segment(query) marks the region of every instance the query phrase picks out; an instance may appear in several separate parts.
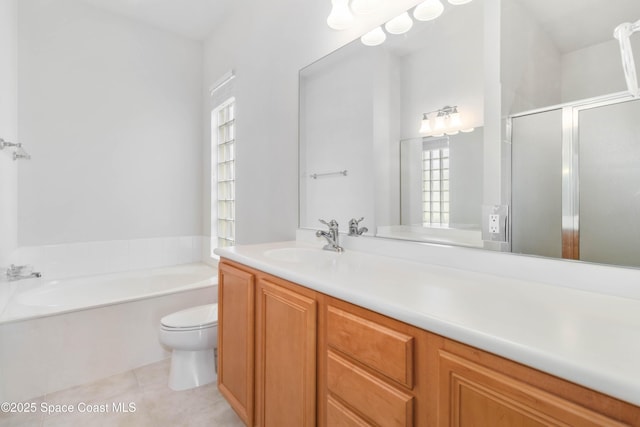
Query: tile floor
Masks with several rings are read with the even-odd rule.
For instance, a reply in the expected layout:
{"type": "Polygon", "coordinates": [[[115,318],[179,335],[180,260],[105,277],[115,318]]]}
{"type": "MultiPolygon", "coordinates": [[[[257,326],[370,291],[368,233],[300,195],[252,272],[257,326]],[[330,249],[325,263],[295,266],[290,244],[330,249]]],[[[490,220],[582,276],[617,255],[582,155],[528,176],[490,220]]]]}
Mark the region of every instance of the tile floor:
{"type": "Polygon", "coordinates": [[[95,382],[52,393],[32,401],[37,409],[35,413],[27,414],[10,414],[0,413],[0,427],[26,426],[30,427],[73,426],[91,427],[96,426],[113,426],[152,427],[173,426],[239,427],[244,425],[220,394],[215,383],[189,390],[176,392],[168,388],[169,359],[95,382]],[[59,413],[61,405],[69,405],[74,407],[76,413],[59,413]],[[53,408],[53,413],[48,414],[46,408],[53,408]],[[88,413],[88,410],[94,408],[99,412],[88,413]],[[121,408],[131,409],[125,413],[121,408]]]}

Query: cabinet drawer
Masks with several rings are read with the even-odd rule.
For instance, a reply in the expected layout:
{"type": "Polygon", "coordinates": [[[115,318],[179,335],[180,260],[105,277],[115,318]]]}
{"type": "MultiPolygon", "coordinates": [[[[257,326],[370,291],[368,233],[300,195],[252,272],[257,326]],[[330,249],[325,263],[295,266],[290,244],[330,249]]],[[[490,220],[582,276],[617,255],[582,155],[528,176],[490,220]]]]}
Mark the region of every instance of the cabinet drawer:
{"type": "Polygon", "coordinates": [[[413,397],[384,382],[329,350],[327,357],[327,387],[329,392],[359,413],[371,420],[373,424],[383,427],[413,426],[413,397]]]}
{"type": "Polygon", "coordinates": [[[327,401],[327,426],[336,427],[372,427],[372,425],[368,423],[341,404],[330,396],[327,401]]]}
{"type": "Polygon", "coordinates": [[[396,331],[380,324],[363,318],[329,305],[327,316],[327,336],[328,344],[364,364],[411,389],[413,385],[413,363],[414,341],[413,337],[396,331]]]}

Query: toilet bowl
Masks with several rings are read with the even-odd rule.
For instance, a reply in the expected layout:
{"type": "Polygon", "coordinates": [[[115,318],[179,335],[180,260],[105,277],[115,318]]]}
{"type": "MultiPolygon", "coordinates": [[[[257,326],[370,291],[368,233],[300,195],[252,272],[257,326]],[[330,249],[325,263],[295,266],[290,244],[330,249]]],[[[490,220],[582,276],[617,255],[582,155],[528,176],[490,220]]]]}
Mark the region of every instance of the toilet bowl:
{"type": "Polygon", "coordinates": [[[167,347],[172,349],[171,364],[168,386],[173,390],[185,390],[213,382],[216,378],[216,360],[215,349],[217,345],[217,304],[208,304],[179,311],[162,317],[160,324],[159,337],[160,342],[167,347]]]}

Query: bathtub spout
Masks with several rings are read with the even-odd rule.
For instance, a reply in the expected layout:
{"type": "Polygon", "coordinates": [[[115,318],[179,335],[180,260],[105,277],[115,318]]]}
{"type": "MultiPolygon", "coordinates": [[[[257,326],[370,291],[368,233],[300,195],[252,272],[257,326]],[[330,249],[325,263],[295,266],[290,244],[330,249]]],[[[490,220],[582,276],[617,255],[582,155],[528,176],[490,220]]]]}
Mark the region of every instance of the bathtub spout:
{"type": "Polygon", "coordinates": [[[14,281],[26,279],[31,278],[39,278],[42,276],[40,272],[33,272],[33,267],[27,265],[21,266],[17,266],[13,264],[6,270],[6,274],[8,278],[8,281],[14,281]]]}

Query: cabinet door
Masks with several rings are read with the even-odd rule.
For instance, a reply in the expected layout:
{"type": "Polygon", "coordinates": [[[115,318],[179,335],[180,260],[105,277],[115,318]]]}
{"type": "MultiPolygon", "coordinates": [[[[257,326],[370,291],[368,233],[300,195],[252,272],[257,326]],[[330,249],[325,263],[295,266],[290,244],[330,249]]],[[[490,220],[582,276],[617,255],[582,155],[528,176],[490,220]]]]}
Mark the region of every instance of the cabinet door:
{"type": "Polygon", "coordinates": [[[317,303],[312,293],[300,289],[301,293],[294,291],[292,286],[285,287],[261,278],[258,282],[258,298],[256,307],[257,319],[256,384],[256,416],[258,425],[268,427],[293,427],[314,426],[316,414],[316,327],[317,303]]]}
{"type": "Polygon", "coordinates": [[[218,301],[218,386],[220,391],[247,426],[253,426],[254,402],[253,390],[254,386],[254,295],[255,275],[221,262],[219,266],[218,301]]]}
{"type": "Polygon", "coordinates": [[[446,427],[486,426],[494,427],[591,426],[622,426],[623,424],[552,394],[456,355],[441,350],[439,355],[440,379],[439,426],[446,427]]]}

